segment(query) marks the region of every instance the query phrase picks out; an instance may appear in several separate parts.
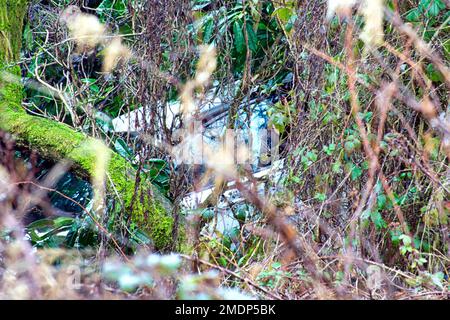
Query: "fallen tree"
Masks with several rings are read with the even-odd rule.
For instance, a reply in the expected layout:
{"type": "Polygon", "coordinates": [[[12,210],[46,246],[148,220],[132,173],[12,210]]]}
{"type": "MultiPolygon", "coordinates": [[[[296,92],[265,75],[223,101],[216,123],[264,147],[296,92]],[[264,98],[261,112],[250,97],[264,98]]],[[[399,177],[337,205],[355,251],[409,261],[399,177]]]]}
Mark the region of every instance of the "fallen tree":
{"type": "MultiPolygon", "coordinates": [[[[82,177],[93,177],[98,150],[94,147],[97,140],[73,129],[65,124],[39,117],[30,115],[22,108],[21,103],[24,98],[23,84],[13,81],[7,81],[6,77],[0,77],[0,130],[10,133],[18,144],[38,152],[40,156],[55,162],[65,159],[71,161],[73,165],[73,171],[82,177]]],[[[171,213],[171,203],[159,190],[150,183],[136,178],[136,171],[131,164],[112,150],[107,149],[109,161],[106,170],[108,192],[118,200],[121,212],[125,212],[138,227],[149,235],[157,249],[164,249],[173,244],[172,233],[173,219],[171,213]]],[[[23,22],[28,6],[28,0],[0,0],[0,75],[9,75],[20,76],[20,68],[16,63],[20,57],[23,22]]]]}

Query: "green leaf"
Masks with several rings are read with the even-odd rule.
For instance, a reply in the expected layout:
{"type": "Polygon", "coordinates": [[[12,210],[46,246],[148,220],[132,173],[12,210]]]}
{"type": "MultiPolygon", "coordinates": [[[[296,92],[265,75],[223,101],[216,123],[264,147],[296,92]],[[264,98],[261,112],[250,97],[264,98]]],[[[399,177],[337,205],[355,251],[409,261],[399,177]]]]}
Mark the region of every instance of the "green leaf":
{"type": "Polygon", "coordinates": [[[218,260],[219,264],[223,267],[226,267],[227,265],[227,260],[223,257],[219,257],[218,260]]]}
{"type": "Polygon", "coordinates": [[[206,220],[204,221],[209,221],[214,218],[215,214],[214,210],[209,208],[207,209],[206,209],[201,213],[202,219],[206,220]]]}
{"type": "Polygon", "coordinates": [[[57,228],[70,225],[74,222],[74,218],[66,217],[59,217],[55,219],[54,222],[55,227],[57,228]]]}
{"type": "Polygon", "coordinates": [[[344,149],[348,152],[350,153],[351,152],[355,149],[355,145],[354,141],[346,141],[344,145],[344,149]]]}
{"type": "Polygon", "coordinates": [[[306,157],[313,162],[317,161],[318,157],[316,153],[314,152],[316,151],[309,151],[308,153],[307,151],[306,157]]]}
{"type": "Polygon", "coordinates": [[[294,183],[300,184],[301,183],[301,179],[300,178],[296,176],[292,176],[291,179],[294,183]]]}
{"type": "Polygon", "coordinates": [[[203,1],[196,1],[196,3],[193,7],[192,10],[195,11],[201,10],[206,7],[211,3],[209,0],[204,0],[206,1],[201,0],[203,1]]]}
{"type": "Polygon", "coordinates": [[[144,244],[144,245],[148,245],[152,244],[152,240],[148,237],[146,233],[139,229],[136,229],[136,231],[132,233],[132,239],[141,245],[144,244]]]}
{"type": "Polygon", "coordinates": [[[322,193],[316,193],[315,198],[316,199],[321,202],[324,202],[325,201],[327,197],[326,198],[326,194],[322,193]]]}
{"type": "Polygon", "coordinates": [[[385,208],[387,203],[387,198],[385,194],[381,194],[377,196],[377,203],[378,209],[380,209],[381,210],[385,208]]]}
{"type": "Polygon", "coordinates": [[[410,246],[412,242],[412,240],[410,236],[403,234],[399,236],[399,240],[401,240],[405,246],[410,246]]]}
{"type": "Polygon", "coordinates": [[[359,167],[355,165],[356,166],[353,166],[351,175],[351,179],[354,181],[358,179],[362,174],[362,169],[359,167]]]}
{"type": "Polygon", "coordinates": [[[30,27],[30,24],[27,23],[24,29],[23,35],[23,39],[25,46],[26,49],[30,51],[33,49],[33,33],[30,27]]]}
{"type": "Polygon", "coordinates": [[[396,229],[397,230],[391,230],[390,232],[392,244],[396,246],[399,245],[401,233],[400,230],[396,229]]]}
{"type": "Polygon", "coordinates": [[[439,15],[440,11],[445,8],[445,4],[440,0],[431,0],[432,2],[430,6],[429,5],[428,14],[435,17],[435,16],[439,15]]]}
{"type": "Polygon", "coordinates": [[[212,35],[214,30],[214,21],[215,20],[211,19],[206,22],[203,33],[203,43],[205,44],[209,44],[211,40],[212,35]]]}
{"type": "Polygon", "coordinates": [[[238,53],[243,53],[245,50],[245,40],[244,38],[242,25],[239,21],[235,21],[233,24],[233,30],[235,47],[238,53]]]}
{"type": "Polygon", "coordinates": [[[285,27],[286,28],[286,32],[291,32],[291,31],[294,27],[296,21],[298,17],[297,14],[295,14],[291,16],[288,22],[285,27]]]}
{"type": "Polygon", "coordinates": [[[82,83],[87,84],[91,84],[91,85],[95,83],[97,80],[93,78],[84,78],[80,80],[82,83]]]}
{"type": "Polygon", "coordinates": [[[342,164],[339,160],[335,162],[332,165],[332,169],[333,173],[342,173],[342,168],[341,170],[342,164]]]}
{"type": "Polygon", "coordinates": [[[331,144],[327,146],[324,146],[323,148],[324,152],[329,156],[331,156],[336,149],[336,145],[335,144],[331,144]]]}
{"type": "Polygon", "coordinates": [[[131,150],[123,139],[119,138],[120,139],[116,139],[114,146],[115,149],[120,155],[126,159],[131,160],[135,157],[134,156],[132,150],[131,150]]]}
{"type": "Polygon", "coordinates": [[[272,268],[274,269],[278,269],[281,268],[282,264],[279,262],[275,262],[272,264],[272,268]]]}
{"type": "Polygon", "coordinates": [[[111,17],[115,19],[118,19],[124,16],[128,13],[127,5],[125,0],[103,0],[101,4],[99,5],[97,9],[97,13],[100,17],[103,22],[107,20],[111,17]]]}
{"type": "Polygon", "coordinates": [[[53,220],[47,218],[45,219],[41,219],[36,221],[32,223],[27,226],[27,229],[31,230],[32,229],[38,229],[48,227],[52,227],[54,224],[53,220]]]}
{"type": "Polygon", "coordinates": [[[443,272],[438,272],[432,275],[431,274],[431,279],[434,285],[436,285],[439,289],[443,290],[444,288],[443,283],[442,285],[443,280],[444,282],[445,276],[443,272]]]}
{"type": "Polygon", "coordinates": [[[240,222],[241,221],[245,222],[247,214],[246,215],[247,211],[246,213],[246,208],[239,208],[237,211],[236,216],[236,220],[237,218],[240,222]]]}
{"type": "Polygon", "coordinates": [[[105,113],[97,110],[96,112],[95,110],[95,121],[105,132],[112,131],[114,130],[114,126],[113,126],[111,117],[109,116],[105,113]]]}
{"type": "Polygon", "coordinates": [[[160,170],[164,169],[167,165],[166,161],[162,159],[154,158],[153,158],[146,161],[147,163],[152,165],[154,167],[159,169],[160,170]]]}

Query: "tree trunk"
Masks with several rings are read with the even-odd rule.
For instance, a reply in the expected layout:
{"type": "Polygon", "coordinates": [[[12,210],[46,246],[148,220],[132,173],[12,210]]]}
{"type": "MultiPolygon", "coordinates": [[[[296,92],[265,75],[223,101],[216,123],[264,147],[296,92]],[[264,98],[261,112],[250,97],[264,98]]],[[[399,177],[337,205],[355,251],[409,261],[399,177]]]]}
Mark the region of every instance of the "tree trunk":
{"type": "MultiPolygon", "coordinates": [[[[0,129],[13,135],[17,143],[37,151],[42,157],[56,161],[67,159],[71,161],[75,172],[84,177],[93,177],[95,164],[99,150],[95,148],[98,141],[83,134],[62,123],[39,117],[29,115],[21,106],[23,95],[23,85],[15,81],[10,81],[11,75],[20,76],[20,69],[15,63],[20,57],[23,22],[28,6],[28,0],[0,0],[0,129]]],[[[106,171],[108,178],[108,190],[111,195],[116,195],[118,201],[121,205],[121,212],[125,212],[130,215],[133,221],[152,238],[156,248],[160,249],[167,248],[173,241],[171,237],[173,219],[171,215],[171,204],[155,187],[148,182],[143,182],[136,188],[135,181],[136,171],[126,160],[111,150],[107,149],[110,158],[106,171]]]]}

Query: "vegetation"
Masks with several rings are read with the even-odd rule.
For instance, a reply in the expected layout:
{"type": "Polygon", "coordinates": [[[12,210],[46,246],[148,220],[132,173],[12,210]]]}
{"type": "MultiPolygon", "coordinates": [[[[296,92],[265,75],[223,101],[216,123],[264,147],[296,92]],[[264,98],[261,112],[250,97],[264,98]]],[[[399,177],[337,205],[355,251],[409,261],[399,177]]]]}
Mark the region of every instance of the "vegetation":
{"type": "Polygon", "coordinates": [[[72,1],[34,0],[0,0],[0,225],[0,298],[31,298],[280,299],[449,299],[450,136],[449,0],[390,1],[378,0],[279,1],[273,0],[185,0],[158,2],[131,0],[72,1]]]}

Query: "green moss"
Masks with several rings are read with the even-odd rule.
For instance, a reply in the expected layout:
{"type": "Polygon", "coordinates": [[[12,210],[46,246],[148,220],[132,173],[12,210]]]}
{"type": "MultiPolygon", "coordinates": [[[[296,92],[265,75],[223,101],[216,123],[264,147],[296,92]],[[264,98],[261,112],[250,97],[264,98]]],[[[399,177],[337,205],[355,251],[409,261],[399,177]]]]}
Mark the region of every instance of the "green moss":
{"type": "Polygon", "coordinates": [[[8,102],[16,107],[17,111],[22,110],[20,107],[20,103],[24,97],[23,88],[20,83],[10,82],[3,80],[3,78],[9,76],[7,75],[12,75],[13,77],[20,76],[20,68],[17,66],[9,67],[2,64],[0,59],[0,72],[2,72],[0,75],[1,82],[0,83],[0,94],[3,98],[3,100],[8,102]]]}
{"type": "MultiPolygon", "coordinates": [[[[107,169],[107,173],[113,184],[114,189],[120,195],[123,206],[131,216],[133,221],[142,230],[148,233],[157,248],[160,249],[166,248],[171,244],[172,240],[171,235],[173,223],[173,219],[170,213],[171,206],[169,201],[150,183],[142,182],[136,192],[136,196],[134,196],[136,187],[135,182],[135,171],[128,162],[110,149],[107,149],[99,152],[109,152],[109,156],[110,160],[107,169]]],[[[91,138],[85,140],[84,144],[73,150],[67,157],[81,166],[92,177],[95,173],[95,162],[98,150],[95,146],[99,144],[95,140],[91,138]]]]}
{"type": "Polygon", "coordinates": [[[178,252],[185,254],[189,254],[189,255],[193,253],[194,249],[192,241],[189,241],[188,236],[187,238],[186,228],[182,227],[181,227],[179,231],[178,240],[177,238],[178,249],[177,247],[178,252]]]}
{"type": "Polygon", "coordinates": [[[135,217],[134,220],[139,226],[148,232],[155,245],[156,248],[167,248],[172,242],[171,234],[172,236],[173,218],[167,215],[165,209],[158,202],[150,200],[145,206],[140,206],[139,210],[134,210],[135,217]]]}
{"type": "Polygon", "coordinates": [[[76,132],[65,125],[57,122],[42,118],[31,116],[22,111],[18,111],[15,107],[10,107],[11,102],[7,100],[0,103],[0,110],[1,114],[0,129],[7,131],[13,134],[18,143],[25,144],[31,146],[44,156],[51,159],[59,160],[68,156],[73,149],[83,141],[84,137],[81,133],[76,132]]]}
{"type": "Polygon", "coordinates": [[[26,13],[27,12],[28,0],[0,0],[0,60],[7,61],[14,61],[19,59],[22,37],[23,20],[26,13]]]}

